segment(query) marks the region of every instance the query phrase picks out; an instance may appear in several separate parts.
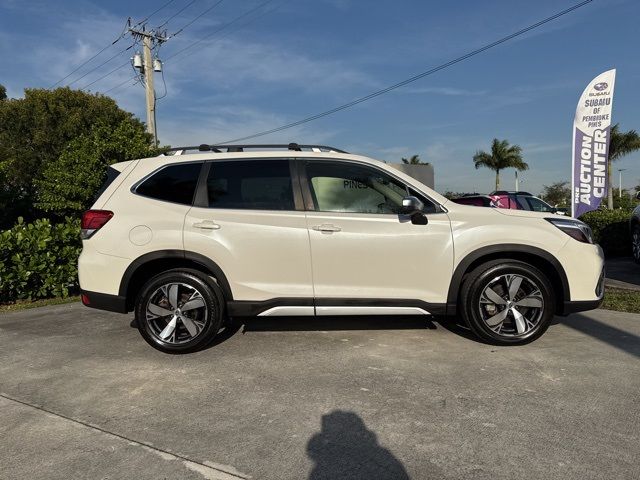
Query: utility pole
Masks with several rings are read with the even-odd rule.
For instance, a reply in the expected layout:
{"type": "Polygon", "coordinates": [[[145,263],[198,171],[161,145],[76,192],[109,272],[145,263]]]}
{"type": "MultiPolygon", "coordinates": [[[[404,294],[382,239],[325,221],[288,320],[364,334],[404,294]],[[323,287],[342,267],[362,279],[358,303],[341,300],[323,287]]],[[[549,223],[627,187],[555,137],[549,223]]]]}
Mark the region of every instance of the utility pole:
{"type": "Polygon", "coordinates": [[[162,67],[160,60],[152,58],[152,53],[155,46],[160,44],[167,40],[166,33],[162,34],[153,30],[147,32],[143,25],[142,29],[138,29],[131,27],[127,28],[131,34],[138,39],[142,40],[143,56],[140,60],[138,52],[132,60],[134,68],[138,68],[144,79],[145,93],[146,91],[147,130],[153,137],[153,142],[154,146],[158,145],[156,123],[156,99],[154,85],[154,71],[161,71],[162,67]]]}

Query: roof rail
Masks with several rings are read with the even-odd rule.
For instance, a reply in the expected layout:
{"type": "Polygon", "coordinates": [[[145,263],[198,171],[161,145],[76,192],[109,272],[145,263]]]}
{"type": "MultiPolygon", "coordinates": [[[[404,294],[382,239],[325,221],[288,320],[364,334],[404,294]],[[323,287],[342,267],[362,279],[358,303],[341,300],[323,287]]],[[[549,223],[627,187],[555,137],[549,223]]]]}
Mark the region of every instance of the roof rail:
{"type": "Polygon", "coordinates": [[[291,151],[301,151],[305,149],[317,152],[327,151],[325,152],[349,153],[347,152],[330,146],[291,143],[287,144],[256,144],[252,145],[248,144],[216,145],[203,144],[196,146],[189,146],[170,148],[166,152],[174,152],[173,155],[180,155],[187,151],[196,150],[202,152],[208,152],[210,151],[218,153],[227,152],[242,152],[248,149],[256,150],[275,149],[285,149],[291,151]]]}

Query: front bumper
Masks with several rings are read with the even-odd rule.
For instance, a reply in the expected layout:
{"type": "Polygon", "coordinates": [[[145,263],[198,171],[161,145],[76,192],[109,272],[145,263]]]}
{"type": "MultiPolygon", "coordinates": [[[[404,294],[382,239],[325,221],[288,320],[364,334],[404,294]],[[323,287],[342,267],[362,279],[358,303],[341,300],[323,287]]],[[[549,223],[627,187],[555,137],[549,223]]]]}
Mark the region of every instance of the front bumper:
{"type": "Polygon", "coordinates": [[[600,307],[604,299],[605,284],[605,267],[603,265],[593,293],[595,297],[593,300],[582,300],[564,301],[560,315],[565,316],[574,313],[596,309],[600,307]]]}
{"type": "Polygon", "coordinates": [[[560,316],[567,316],[574,313],[596,309],[602,304],[604,297],[596,300],[582,301],[565,301],[563,305],[563,310],[560,316]]]}

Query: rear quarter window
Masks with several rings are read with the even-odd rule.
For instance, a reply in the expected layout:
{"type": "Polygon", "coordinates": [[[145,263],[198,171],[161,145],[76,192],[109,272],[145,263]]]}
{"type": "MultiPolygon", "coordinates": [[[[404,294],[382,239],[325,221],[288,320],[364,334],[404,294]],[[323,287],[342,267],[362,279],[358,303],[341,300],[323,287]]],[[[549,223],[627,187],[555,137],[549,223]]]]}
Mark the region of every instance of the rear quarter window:
{"type": "Polygon", "coordinates": [[[121,172],[114,168],[110,166],[108,166],[105,179],[100,189],[98,190],[93,199],[94,202],[100,197],[113,182],[120,174],[121,172]]]}
{"type": "Polygon", "coordinates": [[[188,205],[192,204],[199,176],[203,163],[204,162],[190,163],[169,165],[152,174],[135,188],[135,193],[147,197],[159,200],[188,205]]]}

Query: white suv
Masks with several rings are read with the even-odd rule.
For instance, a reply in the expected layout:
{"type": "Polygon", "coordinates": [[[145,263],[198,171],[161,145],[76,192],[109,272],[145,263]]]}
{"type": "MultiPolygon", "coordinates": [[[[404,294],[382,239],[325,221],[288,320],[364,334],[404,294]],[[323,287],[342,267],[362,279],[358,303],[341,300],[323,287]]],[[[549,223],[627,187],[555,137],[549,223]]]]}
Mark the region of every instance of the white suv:
{"type": "Polygon", "coordinates": [[[152,347],[171,353],[193,351],[209,343],[229,317],[255,316],[400,315],[461,315],[473,332],[483,340],[498,344],[521,344],[537,338],[548,328],[553,316],[597,308],[603,297],[603,254],[585,223],[548,214],[520,210],[484,209],[453,203],[421,183],[382,162],[329,147],[291,144],[287,145],[186,147],[168,155],[113,164],[101,195],[82,220],[83,250],[79,260],[79,277],[84,305],[123,313],[134,311],[140,333],[152,347]],[[184,154],[196,148],[200,153],[184,154]]]}

